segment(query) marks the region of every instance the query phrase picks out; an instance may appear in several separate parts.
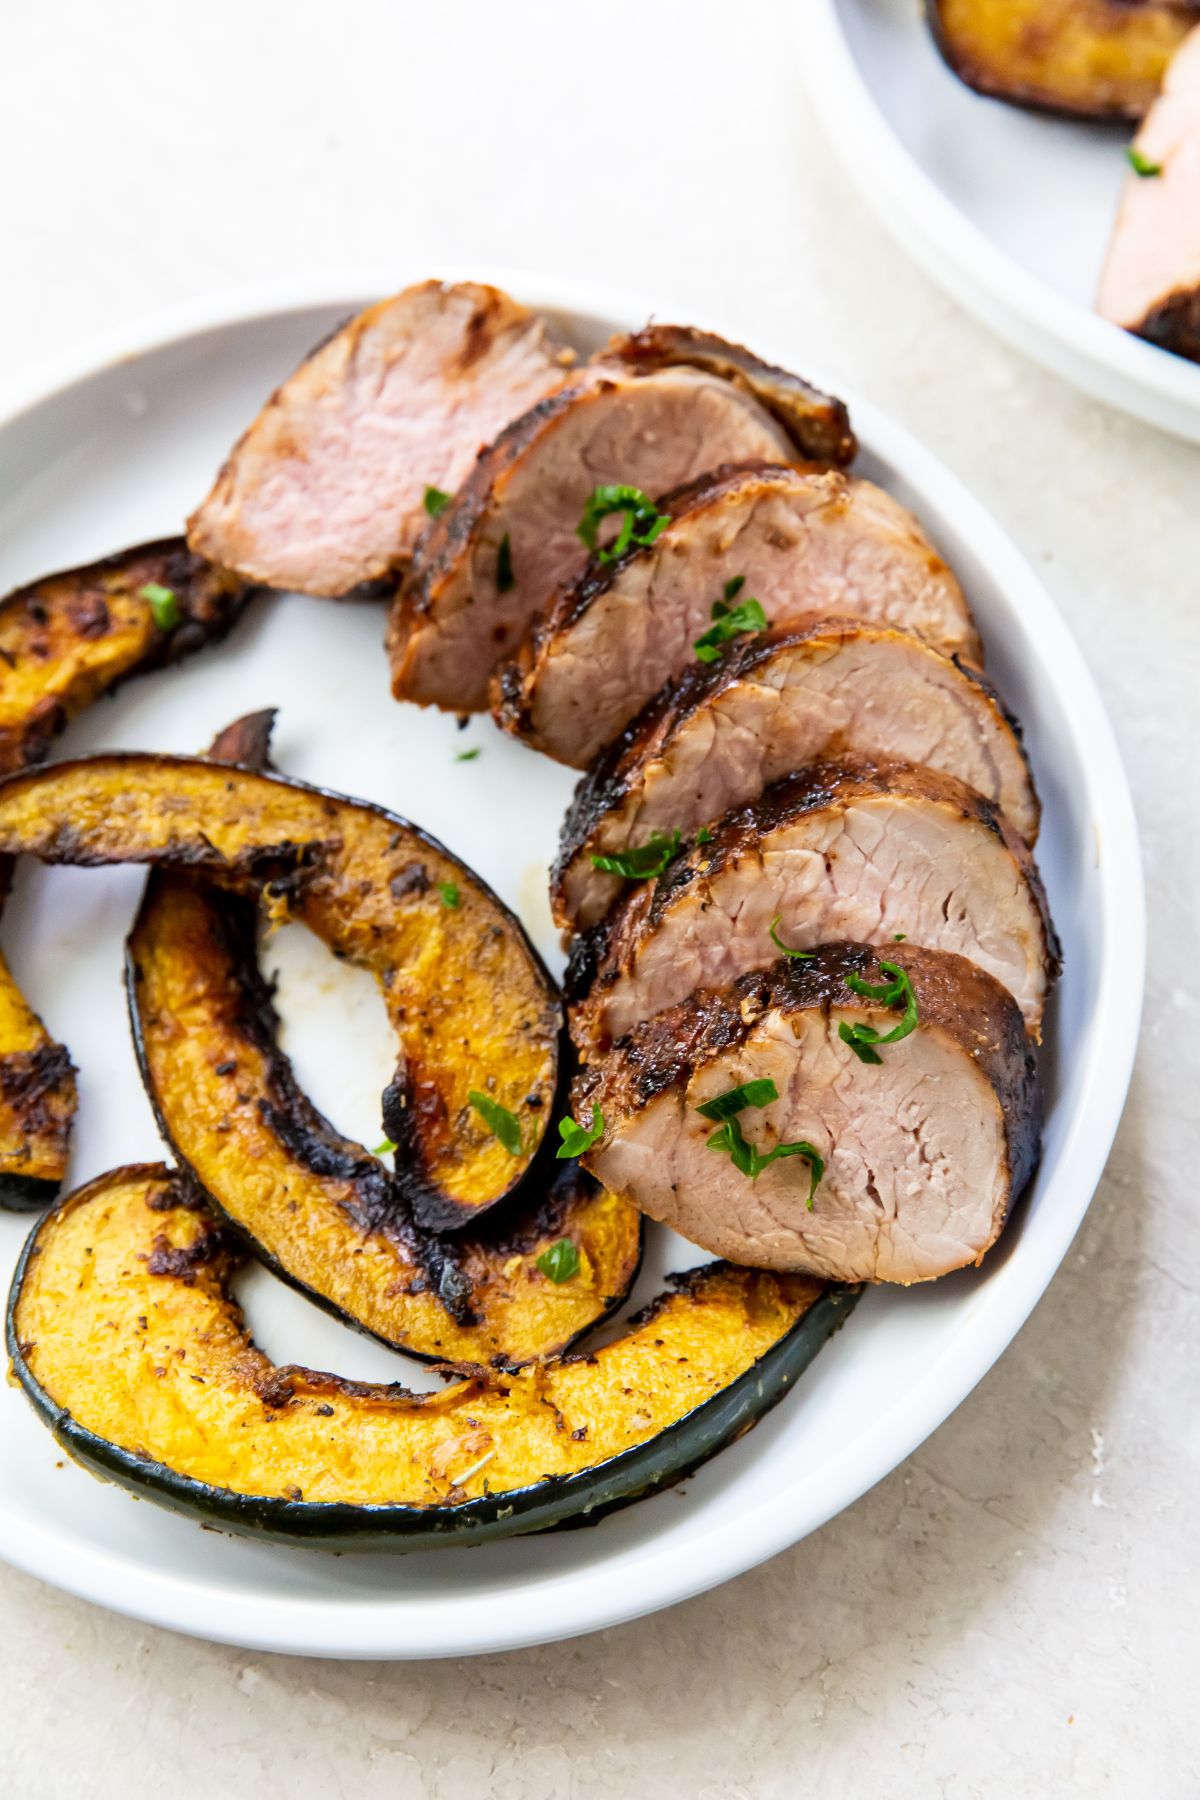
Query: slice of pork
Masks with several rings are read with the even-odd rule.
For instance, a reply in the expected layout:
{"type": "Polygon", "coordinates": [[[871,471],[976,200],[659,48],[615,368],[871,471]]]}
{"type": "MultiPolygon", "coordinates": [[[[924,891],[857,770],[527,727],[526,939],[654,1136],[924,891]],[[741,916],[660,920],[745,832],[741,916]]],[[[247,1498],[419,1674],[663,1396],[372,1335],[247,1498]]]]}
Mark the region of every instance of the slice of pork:
{"type": "Polygon", "coordinates": [[[612,347],[566,387],[509,427],[479,461],[455,500],[421,540],[406,587],[394,606],[389,637],[395,696],[459,712],[484,710],[492,674],[518,651],[534,619],[560,584],[580,572],[588,555],[576,532],[587,501],[598,485],[630,485],[655,498],[724,463],[824,457],[832,448],[848,459],[854,446],[842,406],[780,373],[776,386],[788,396],[772,409],[760,395],[777,373],[761,365],[757,384],[713,372],[709,355],[700,363],[626,364],[612,347]],[[802,410],[795,389],[810,397],[802,410]]]}
{"type": "Polygon", "coordinates": [[[887,986],[875,952],[859,944],[825,945],[810,963],[780,962],[719,992],[699,994],[633,1030],[604,1060],[577,1077],[572,1110],[584,1120],[599,1106],[605,1131],[584,1161],[606,1186],[710,1252],[753,1267],[807,1272],[837,1280],[908,1283],[933,1278],[983,1258],[1037,1161],[1042,1113],[1036,1068],[1019,1010],[1008,992],[988,974],[957,955],[902,945],[888,959],[908,972],[919,1020],[908,1037],[878,1047],[876,1063],[863,1063],[839,1034],[840,1025],[895,1029],[900,1014],[851,991],[848,976],[887,986]],[[751,1081],[773,1081],[778,1098],[737,1113],[742,1138],[763,1156],[778,1144],[806,1142],[825,1162],[809,1209],[812,1164],[800,1154],[774,1161],[753,1179],[708,1140],[721,1127],[696,1109],[751,1081]]]}
{"type": "Polygon", "coordinates": [[[1017,1000],[1031,1034],[1039,1040],[1045,1000],[1061,964],[1039,877],[1028,849],[994,806],[953,777],[911,765],[845,758],[777,783],[753,804],[725,816],[706,843],[677,858],[658,882],[633,888],[605,921],[574,942],[568,983],[572,1035],[592,1061],[639,1023],[683,1001],[696,989],[724,989],[745,973],[766,968],[780,958],[771,931],[790,948],[807,952],[826,942],[852,939],[880,946],[887,955],[899,934],[911,945],[946,950],[966,957],[996,977],[1017,1000]]]}
{"type": "Polygon", "coordinates": [[[585,929],[602,918],[623,886],[621,877],[595,868],[592,857],[626,853],[678,831],[685,842],[726,812],[756,800],[768,785],[812,763],[847,753],[920,764],[955,775],[999,807],[1028,844],[1036,838],[1039,804],[1015,728],[985,681],[903,631],[833,619],[802,628],[779,628],[739,642],[716,664],[698,665],[648,707],[581,781],[566,820],[550,886],[554,915],[563,928],[585,929]]]}
{"type": "Polygon", "coordinates": [[[961,588],[910,512],[873,483],[841,473],[760,464],[709,473],[659,504],[672,521],[651,546],[632,547],[612,564],[593,557],[579,577],[560,591],[518,660],[501,671],[494,700],[499,723],[537,748],[574,767],[586,768],[667,681],[696,662],[695,641],[709,629],[728,582],[741,581],[734,604],[754,597],[775,625],[837,614],[906,629],[944,653],[980,665],[982,648],[961,588]]]}
{"type": "Polygon", "coordinates": [[[462,483],[479,451],[503,427],[563,380],[562,354],[541,319],[494,287],[429,281],[366,309],[317,348],[276,392],[230,454],[208,497],[188,522],[191,548],[253,579],[281,588],[334,598],[391,575],[406,561],[426,520],[426,488],[452,493],[462,483]]]}
{"type": "Polygon", "coordinates": [[[694,327],[652,323],[636,333],[616,335],[593,360],[646,372],[681,366],[698,368],[742,389],[773,414],[807,459],[847,467],[856,454],[857,446],[844,405],[786,369],[765,362],[745,347],[694,327]]]}
{"type": "Polygon", "coordinates": [[[1200,361],[1200,25],[1189,34],[1169,65],[1162,92],[1136,135],[1135,150],[1148,174],[1129,173],[1099,289],[1099,313],[1126,329],[1193,360],[1200,361]]]}

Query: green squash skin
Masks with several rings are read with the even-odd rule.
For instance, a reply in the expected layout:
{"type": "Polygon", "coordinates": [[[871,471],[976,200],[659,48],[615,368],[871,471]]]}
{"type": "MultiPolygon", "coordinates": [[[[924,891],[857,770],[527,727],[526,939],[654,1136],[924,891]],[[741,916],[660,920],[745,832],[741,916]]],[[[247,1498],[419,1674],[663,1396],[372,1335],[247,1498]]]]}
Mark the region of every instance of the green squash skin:
{"type": "Polygon", "coordinates": [[[296,1501],[273,1496],[249,1496],[206,1485],[112,1444],[77,1424],[41,1387],[29,1370],[15,1337],[15,1309],[39,1226],[30,1233],[14,1274],[7,1307],[6,1341],[13,1374],[64,1450],[91,1472],[202,1523],[256,1539],[336,1552],[403,1553],[442,1548],[463,1548],[572,1525],[593,1524],[612,1511],[672,1486],[741,1435],[778,1403],[853,1309],[859,1289],[835,1290],[821,1297],[778,1343],[733,1383],[652,1438],[588,1470],[451,1506],[365,1505],[296,1501]]]}
{"type": "Polygon", "coordinates": [[[62,1184],[48,1179],[29,1176],[6,1175],[0,1177],[0,1209],[14,1213],[40,1212],[49,1206],[58,1195],[62,1184]]]}
{"type": "MultiPolygon", "coordinates": [[[[226,1211],[217,1195],[205,1185],[175,1139],[151,1074],[138,1003],[135,965],[128,941],[125,952],[125,991],[132,1038],[143,1086],[161,1135],[179,1170],[202,1196],[213,1215],[244,1245],[248,1254],[269,1272],[331,1317],[369,1339],[426,1364],[446,1366],[445,1359],[413,1349],[410,1345],[376,1332],[324,1294],[299,1279],[258,1242],[242,1222],[226,1211]]],[[[513,1210],[523,1196],[535,1193],[538,1179],[551,1180],[555,1169],[549,1158],[549,1132],[545,1133],[541,1149],[530,1164],[519,1189],[494,1208],[497,1216],[513,1210]]],[[[635,1262],[624,1290],[613,1296],[607,1308],[559,1351],[565,1356],[576,1343],[607,1322],[625,1301],[639,1275],[645,1251],[646,1231],[643,1218],[635,1262]]],[[[562,1111],[566,1101],[562,1077],[570,1073],[569,1058],[560,1058],[560,1090],[555,1100],[554,1117],[562,1111]]],[[[47,1182],[51,1192],[34,1204],[44,1208],[59,1190],[47,1182]]]]}

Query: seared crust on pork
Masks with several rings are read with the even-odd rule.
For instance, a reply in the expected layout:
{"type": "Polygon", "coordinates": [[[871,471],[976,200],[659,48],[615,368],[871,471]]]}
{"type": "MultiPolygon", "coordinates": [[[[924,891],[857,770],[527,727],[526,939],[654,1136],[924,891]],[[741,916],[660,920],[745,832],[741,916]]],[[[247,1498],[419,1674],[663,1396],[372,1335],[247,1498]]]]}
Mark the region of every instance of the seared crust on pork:
{"type": "Polygon", "coordinates": [[[758,463],[709,472],[657,503],[672,521],[651,545],[631,547],[613,563],[594,556],[578,578],[560,589],[514,663],[501,670],[493,691],[493,710],[500,724],[535,747],[574,767],[586,768],[666,683],[696,664],[696,641],[710,628],[730,582],[739,583],[733,603],[755,599],[775,626],[837,614],[908,630],[943,653],[980,666],[983,651],[960,586],[911,513],[876,485],[835,470],[758,463]]]}
{"type": "Polygon", "coordinates": [[[1035,839],[1040,808],[1015,725],[984,678],[902,632],[834,619],[793,629],[785,627],[742,639],[715,664],[697,665],[647,707],[581,781],[564,825],[551,883],[553,913],[563,928],[583,929],[601,919],[623,886],[619,877],[596,869],[592,856],[618,854],[678,830],[685,841],[732,808],[753,801],[773,782],[811,763],[847,753],[909,761],[956,774],[1000,807],[1028,844],[1035,839]]]}
{"type": "Polygon", "coordinates": [[[744,977],[722,992],[702,992],[635,1028],[603,1061],[578,1075],[572,1099],[575,1116],[586,1120],[599,1107],[605,1132],[584,1160],[603,1183],[708,1250],[746,1264],[859,1280],[907,1282],[928,1279],[982,1258],[1037,1164],[1042,1101],[1036,1066],[1019,1010],[1005,989],[981,969],[956,955],[899,944],[885,960],[907,972],[919,1018],[909,1035],[878,1047],[878,1062],[861,1061],[838,1029],[866,1023],[883,1034],[896,1026],[899,1013],[853,991],[850,976],[885,987],[889,980],[877,953],[862,944],[823,945],[810,962],[781,961],[744,977]],[[777,1096],[736,1114],[744,1138],[761,1156],[780,1143],[805,1142],[821,1157],[823,1170],[801,1155],[775,1161],[754,1176],[737,1168],[727,1150],[709,1144],[715,1123],[697,1109],[751,1081],[773,1080],[777,1096]]]}
{"type": "Polygon", "coordinates": [[[876,945],[887,955],[896,941],[963,954],[999,979],[1018,1000],[1031,1033],[1038,1038],[1046,996],[1062,964],[1038,872],[1028,849],[995,806],[952,776],[912,765],[846,758],[788,777],[718,823],[709,842],[691,847],[655,882],[632,887],[606,919],[573,942],[567,980],[572,1033],[582,1053],[594,1060],[639,1022],[684,1000],[695,989],[723,988],[744,974],[769,967],[780,955],[771,931],[792,950],[811,952],[825,942],[851,938],[876,945]]]}
{"type": "Polygon", "coordinates": [[[734,370],[746,354],[699,334],[695,357],[685,356],[683,342],[670,358],[627,360],[612,347],[550,399],[511,425],[483,455],[457,497],[421,540],[408,581],[393,610],[389,638],[395,696],[457,712],[483,710],[494,671],[517,652],[536,618],[561,583],[580,573],[588,555],[577,534],[587,501],[598,486],[632,486],[653,499],[723,464],[851,454],[853,446],[839,404],[764,366],[756,384],[734,370]],[[766,404],[759,390],[771,388],[775,405],[766,404]]]}

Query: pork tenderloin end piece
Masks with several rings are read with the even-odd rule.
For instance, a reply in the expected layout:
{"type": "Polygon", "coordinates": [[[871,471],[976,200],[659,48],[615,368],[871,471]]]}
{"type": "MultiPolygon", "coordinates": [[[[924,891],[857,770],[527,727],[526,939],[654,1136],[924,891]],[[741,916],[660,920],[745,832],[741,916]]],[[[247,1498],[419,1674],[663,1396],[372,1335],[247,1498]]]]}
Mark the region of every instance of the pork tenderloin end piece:
{"type": "Polygon", "coordinates": [[[912,765],[848,757],[812,767],[767,789],[759,800],[722,818],[708,841],[681,854],[659,880],[632,888],[605,920],[574,941],[568,973],[571,1032],[583,1056],[594,1061],[637,1025],[702,990],[722,990],[747,973],[764,970],[779,959],[779,942],[797,952],[812,952],[824,943],[850,939],[872,944],[889,956],[896,942],[963,955],[999,980],[1016,999],[1032,1037],[1039,1041],[1045,1001],[1062,965],[1039,874],[1026,845],[995,806],[952,776],[912,765]]]}
{"type": "Polygon", "coordinates": [[[596,868],[593,858],[618,856],[678,831],[684,844],[727,812],[756,800],[767,786],[811,764],[848,754],[913,763],[956,775],[998,807],[1028,844],[1036,838],[1040,807],[1016,728],[985,679],[903,631],[835,619],[743,638],[715,664],[699,665],[664,690],[608,749],[580,784],[567,816],[551,881],[553,915],[564,929],[585,930],[603,917],[625,884],[619,875],[596,868]]]}
{"type": "Polygon", "coordinates": [[[1167,350],[1200,362],[1200,27],[1195,28],[1170,63],[1162,93],[1151,108],[1138,133],[1134,148],[1144,174],[1128,174],[1096,301],[1101,316],[1167,350]]]}
{"type": "Polygon", "coordinates": [[[739,584],[730,604],[756,599],[770,622],[777,625],[838,614],[905,629],[944,653],[980,666],[983,651],[960,586],[911,513],[875,484],[835,470],[759,464],[710,472],[658,503],[672,521],[650,546],[632,546],[613,563],[593,557],[577,579],[559,590],[516,662],[500,672],[492,702],[498,723],[533,746],[573,767],[586,768],[668,681],[697,661],[696,643],[711,627],[731,581],[739,584]]]}
{"type": "Polygon", "coordinates": [[[493,286],[428,281],[370,307],[323,342],[280,387],[233,449],[207,498],[188,521],[189,543],[200,553],[272,587],[337,598],[392,576],[405,564],[428,517],[424,504],[427,487],[451,494],[462,482],[483,445],[564,378],[563,353],[540,318],[493,286]]]}
{"type": "Polygon", "coordinates": [[[957,955],[903,945],[886,960],[906,970],[916,999],[919,1021],[908,1037],[880,1046],[877,1064],[860,1060],[838,1029],[865,1023],[884,1033],[895,1026],[898,1014],[853,992],[848,977],[888,984],[876,952],[861,944],[824,945],[811,963],[781,962],[718,993],[700,993],[631,1032],[602,1063],[581,1072],[572,1097],[576,1118],[599,1106],[605,1133],[584,1160],[604,1184],[703,1248],[737,1263],[849,1281],[913,1283],[981,1261],[1037,1165],[1042,1101],[1035,1062],[1016,1003],[994,978],[957,955]],[[742,1137],[763,1157],[780,1144],[805,1142],[824,1162],[813,1193],[813,1165],[801,1154],[773,1161],[752,1178],[708,1140],[721,1128],[697,1109],[752,1082],[773,1082],[778,1098],[737,1112],[742,1137]]]}

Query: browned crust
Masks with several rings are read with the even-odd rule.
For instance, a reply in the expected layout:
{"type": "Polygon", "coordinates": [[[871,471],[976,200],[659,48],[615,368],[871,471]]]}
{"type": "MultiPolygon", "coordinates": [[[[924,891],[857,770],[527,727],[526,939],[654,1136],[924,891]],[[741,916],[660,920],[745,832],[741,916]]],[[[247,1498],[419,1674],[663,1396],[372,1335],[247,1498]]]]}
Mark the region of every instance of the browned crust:
{"type": "Polygon", "coordinates": [[[592,376],[554,391],[506,427],[490,445],[480,452],[472,471],[452,501],[424,530],[415,549],[410,575],[397,598],[390,630],[399,643],[410,624],[433,607],[444,581],[454,573],[478,531],[495,487],[549,425],[601,384],[592,376]]]}
{"type": "Polygon", "coordinates": [[[849,465],[858,450],[845,405],[789,371],[763,361],[744,346],[690,326],[651,323],[638,332],[613,338],[598,360],[616,362],[643,374],[682,364],[699,368],[748,392],[783,426],[803,457],[843,466],[849,465]]]}
{"type": "Polygon", "coordinates": [[[1154,306],[1138,324],[1130,328],[1134,334],[1162,349],[1196,362],[1200,362],[1200,288],[1179,288],[1154,306]]]}
{"type": "MultiPolygon", "coordinates": [[[[568,632],[613,585],[634,561],[653,552],[655,546],[633,544],[623,554],[606,562],[594,552],[576,578],[562,585],[511,660],[502,665],[493,678],[492,711],[497,723],[511,734],[530,741],[532,733],[531,702],[537,667],[556,639],[568,632]]],[[[752,477],[758,477],[762,485],[787,487],[806,467],[754,461],[742,464],[725,464],[654,500],[657,511],[668,514],[673,524],[719,503],[726,494],[735,493],[752,477]]]]}
{"type": "Polygon", "coordinates": [[[769,835],[816,813],[849,805],[856,800],[883,795],[929,801],[957,813],[998,837],[1012,856],[1035,901],[1043,929],[1048,980],[1055,981],[1061,970],[1061,945],[1053,925],[1041,876],[1028,846],[993,803],[956,778],[923,766],[892,760],[845,756],[813,765],[768,787],[758,799],[725,815],[713,828],[709,843],[694,846],[674,860],[657,881],[632,887],[603,921],[578,936],[572,944],[565,981],[566,998],[580,1009],[584,1033],[596,1005],[629,967],[641,942],[660,926],[672,907],[691,891],[706,897],[714,880],[769,835]]]}
{"type": "MultiPolygon", "coordinates": [[[[621,804],[642,768],[699,709],[766,661],[803,643],[823,638],[842,643],[867,630],[885,635],[893,628],[864,626],[858,622],[832,618],[797,627],[780,626],[753,636],[742,637],[714,664],[693,664],[678,681],[668,683],[599,758],[577,787],[561,831],[559,851],[551,872],[551,893],[561,907],[564,885],[571,866],[587,845],[604,816],[621,804]]],[[[1004,705],[991,682],[977,669],[955,657],[954,665],[987,696],[1011,729],[1028,767],[1018,722],[1004,705]]]]}
{"type": "MultiPolygon", "coordinates": [[[[575,1079],[572,1109],[600,1107],[609,1126],[632,1117],[669,1089],[687,1083],[698,1069],[741,1045],[763,1015],[776,1009],[786,1015],[804,1010],[867,1009],[871,1007],[847,985],[851,974],[875,983],[887,983],[878,951],[859,943],[822,945],[808,962],[781,959],[767,970],[747,974],[721,993],[703,992],[641,1024],[623,1038],[602,1063],[585,1067],[575,1079]]],[[[941,1030],[976,1063],[996,1094],[1005,1119],[1013,1197],[1021,1191],[1031,1175],[1039,1153],[1042,1105],[1036,1062],[1018,1006],[999,982],[962,956],[899,944],[883,958],[908,972],[919,1009],[919,1029],[941,1030]]],[[[902,1055],[902,1044],[882,1053],[902,1055]]]]}
{"type": "MultiPolygon", "coordinates": [[[[389,623],[388,646],[397,697],[403,698],[403,660],[408,637],[420,618],[432,610],[445,583],[455,574],[479,530],[495,489],[546,427],[577,402],[605,387],[605,370],[614,375],[651,375],[667,367],[685,365],[699,368],[751,394],[790,434],[801,457],[844,466],[852,460],[857,448],[844,405],[788,372],[762,362],[744,347],[689,327],[649,326],[642,331],[614,339],[573,382],[559,389],[514,421],[482,453],[451,505],[425,530],[417,544],[410,573],[393,606],[389,623]]],[[[500,677],[500,696],[510,692],[513,680],[500,677]]]]}

